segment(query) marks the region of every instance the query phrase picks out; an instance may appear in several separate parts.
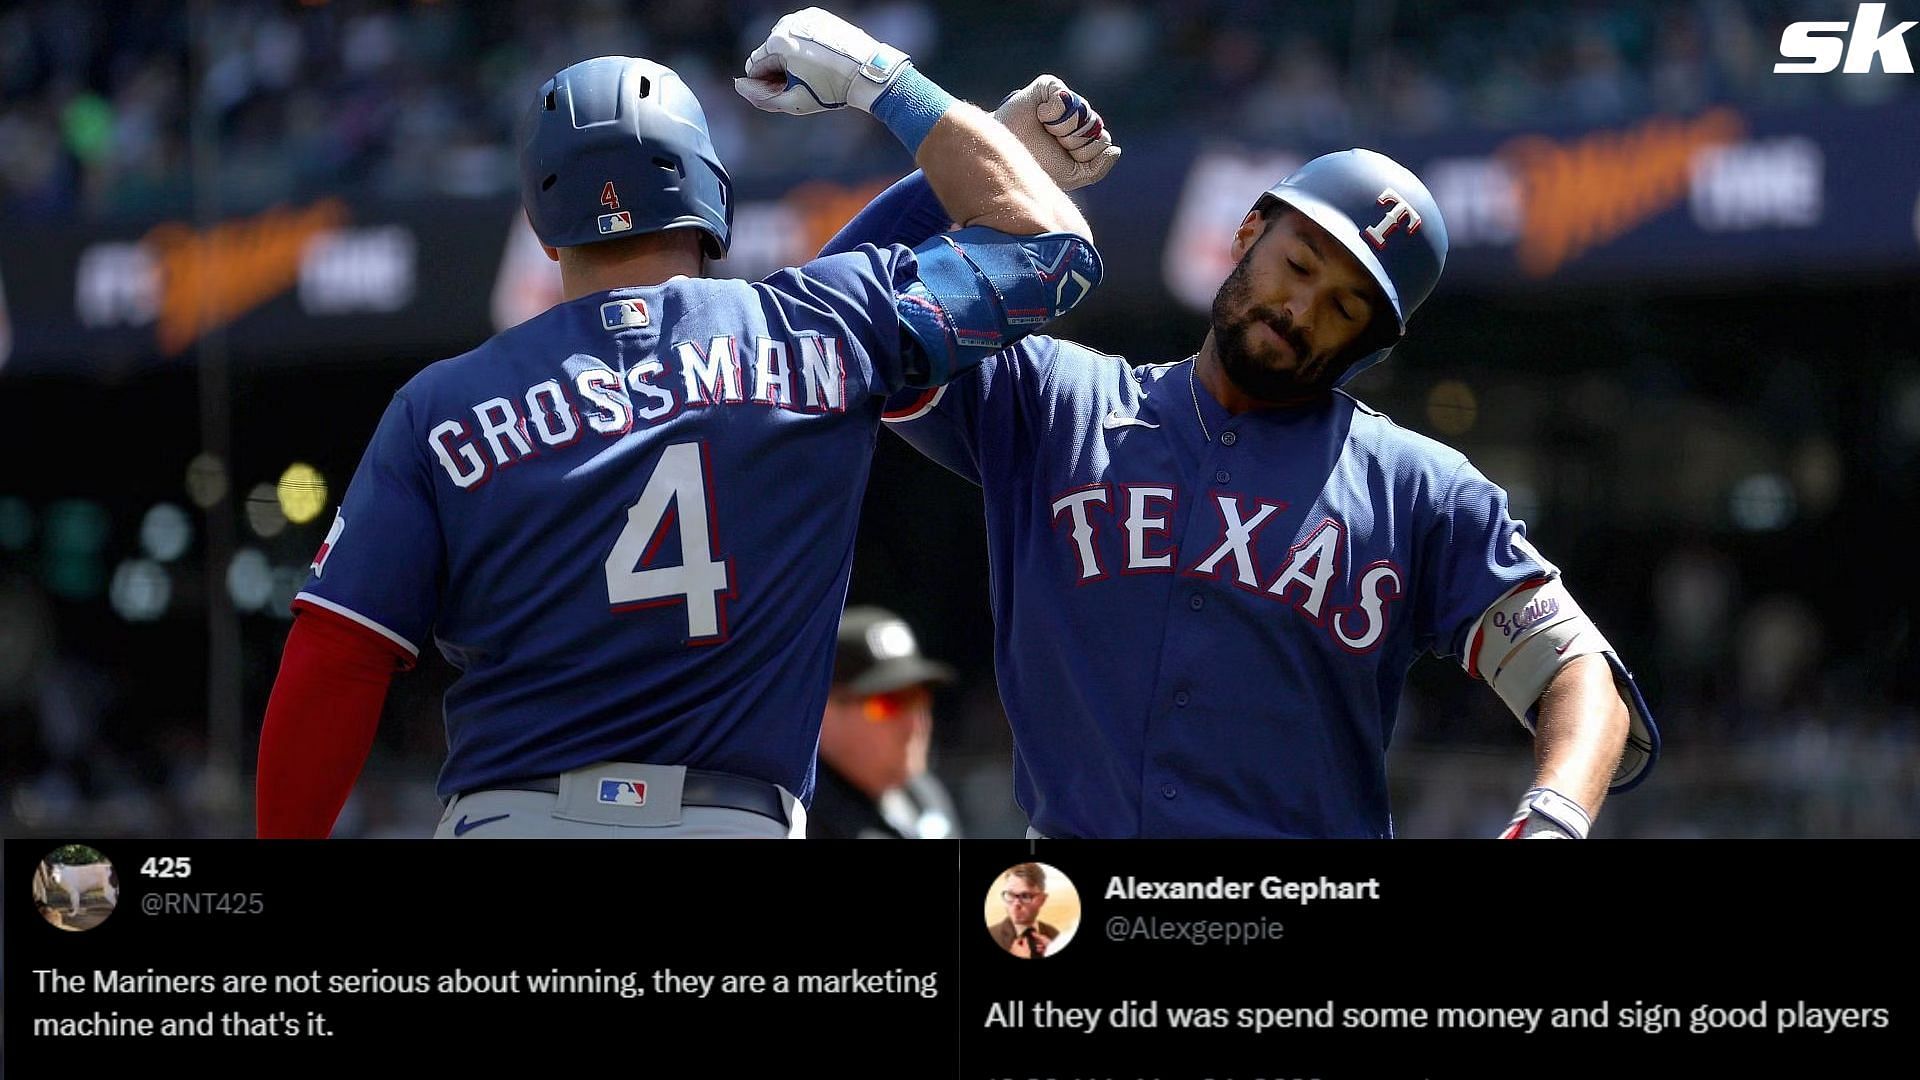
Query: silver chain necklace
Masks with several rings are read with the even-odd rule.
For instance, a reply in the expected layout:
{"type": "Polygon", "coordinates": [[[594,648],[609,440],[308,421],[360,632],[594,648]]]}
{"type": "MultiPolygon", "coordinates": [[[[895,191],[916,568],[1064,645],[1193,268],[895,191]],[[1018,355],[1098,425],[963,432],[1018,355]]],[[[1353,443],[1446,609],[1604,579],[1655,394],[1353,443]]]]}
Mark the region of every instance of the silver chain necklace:
{"type": "Polygon", "coordinates": [[[1198,402],[1197,391],[1195,381],[1195,372],[1197,368],[1197,354],[1190,359],[1189,380],[1190,394],[1198,421],[1207,442],[1212,443],[1211,435],[1198,402]]]}

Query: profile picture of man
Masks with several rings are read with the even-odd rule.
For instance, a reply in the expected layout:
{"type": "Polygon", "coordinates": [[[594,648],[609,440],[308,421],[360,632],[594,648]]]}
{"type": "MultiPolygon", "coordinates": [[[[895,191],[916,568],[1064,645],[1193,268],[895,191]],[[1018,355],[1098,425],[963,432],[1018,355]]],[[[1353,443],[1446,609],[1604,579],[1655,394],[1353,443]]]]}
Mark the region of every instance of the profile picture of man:
{"type": "Polygon", "coordinates": [[[990,927],[990,934],[1000,947],[1016,957],[1031,959],[1043,957],[1061,941],[1063,931],[1040,917],[1049,900],[1047,868],[1038,863],[1028,862],[1013,866],[1000,877],[998,897],[1006,916],[990,927]]]}

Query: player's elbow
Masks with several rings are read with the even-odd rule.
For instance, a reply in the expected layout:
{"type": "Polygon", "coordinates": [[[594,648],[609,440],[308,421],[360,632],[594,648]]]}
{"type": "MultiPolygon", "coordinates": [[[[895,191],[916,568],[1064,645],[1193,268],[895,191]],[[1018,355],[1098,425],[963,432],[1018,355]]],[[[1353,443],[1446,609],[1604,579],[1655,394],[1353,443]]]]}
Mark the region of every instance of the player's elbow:
{"type": "Polygon", "coordinates": [[[957,223],[963,228],[982,226],[1016,237],[1030,237],[1057,233],[1073,235],[1089,245],[1094,241],[1091,226],[1079,209],[1063,191],[1053,190],[1014,190],[1006,193],[992,205],[957,223]]]}
{"type": "Polygon", "coordinates": [[[1100,254],[1086,238],[1070,233],[1045,233],[1020,237],[982,226],[942,235],[914,249],[920,277],[899,294],[897,306],[903,330],[915,340],[927,368],[912,385],[940,385],[1076,307],[1104,276],[1100,254]]]}
{"type": "Polygon", "coordinates": [[[1615,683],[1610,666],[1603,655],[1589,654],[1570,660],[1557,671],[1538,699],[1538,737],[1545,741],[1575,739],[1616,760],[1626,743],[1630,727],[1629,710],[1615,683]]]}
{"type": "Polygon", "coordinates": [[[1093,242],[1093,233],[1090,224],[1075,204],[1062,192],[1058,192],[1056,198],[1050,200],[1039,215],[1040,232],[1069,234],[1080,239],[1090,247],[1093,242]]]}

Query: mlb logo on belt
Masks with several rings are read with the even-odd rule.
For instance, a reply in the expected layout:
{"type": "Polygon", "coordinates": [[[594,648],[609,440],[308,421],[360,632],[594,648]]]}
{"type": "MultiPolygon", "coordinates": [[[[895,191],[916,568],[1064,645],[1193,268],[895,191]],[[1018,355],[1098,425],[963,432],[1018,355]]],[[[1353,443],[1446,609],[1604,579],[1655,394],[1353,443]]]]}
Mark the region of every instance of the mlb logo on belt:
{"type": "Polygon", "coordinates": [[[629,231],[633,228],[631,211],[620,211],[614,213],[599,215],[598,220],[598,227],[600,234],[605,235],[629,231]]]}
{"type": "Polygon", "coordinates": [[[635,806],[642,806],[646,804],[646,782],[636,780],[611,779],[602,778],[599,783],[599,791],[598,800],[601,804],[635,806]]]}
{"type": "Polygon", "coordinates": [[[650,318],[644,299],[629,299],[606,302],[600,306],[605,329],[612,331],[630,328],[649,326],[650,318]]]}

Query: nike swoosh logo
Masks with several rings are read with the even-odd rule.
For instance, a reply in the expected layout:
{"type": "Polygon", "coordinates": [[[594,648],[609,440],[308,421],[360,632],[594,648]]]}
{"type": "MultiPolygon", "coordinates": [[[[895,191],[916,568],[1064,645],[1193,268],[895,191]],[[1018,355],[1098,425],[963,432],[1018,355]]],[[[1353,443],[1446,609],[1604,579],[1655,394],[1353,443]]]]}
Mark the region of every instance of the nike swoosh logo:
{"type": "Polygon", "coordinates": [[[1581,635],[1577,633],[1571,638],[1555,649],[1556,655],[1563,655],[1567,648],[1581,635]]]}
{"type": "Polygon", "coordinates": [[[464,814],[456,823],[453,828],[453,833],[456,838],[462,836],[476,828],[510,817],[510,813],[505,813],[469,822],[464,814]]]}
{"type": "Polygon", "coordinates": [[[1108,414],[1103,421],[1103,428],[1107,430],[1114,430],[1128,426],[1138,426],[1150,429],[1158,429],[1161,425],[1142,420],[1137,417],[1121,415],[1117,410],[1108,414]]]}

